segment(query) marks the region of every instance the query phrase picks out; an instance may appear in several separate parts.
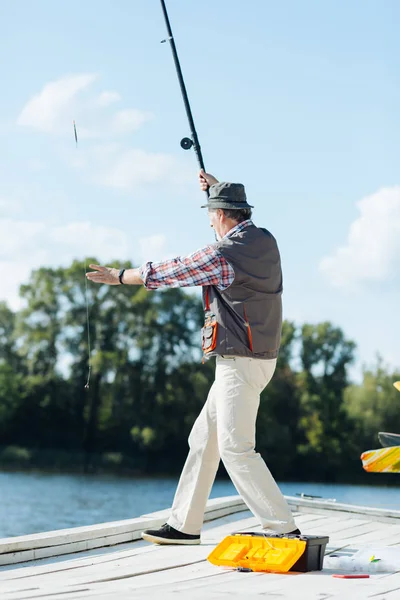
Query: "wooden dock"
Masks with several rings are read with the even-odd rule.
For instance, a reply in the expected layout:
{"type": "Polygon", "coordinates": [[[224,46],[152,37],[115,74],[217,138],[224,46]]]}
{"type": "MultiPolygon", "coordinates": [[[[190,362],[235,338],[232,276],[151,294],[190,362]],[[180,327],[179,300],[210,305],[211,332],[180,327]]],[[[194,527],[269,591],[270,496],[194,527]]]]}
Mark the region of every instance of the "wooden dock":
{"type": "Polygon", "coordinates": [[[395,553],[400,552],[400,510],[387,510],[353,506],[324,501],[299,498],[287,498],[296,517],[296,522],[303,534],[328,535],[330,539],[323,571],[307,573],[246,573],[211,565],[206,558],[217,543],[233,531],[260,531],[259,525],[237,496],[210,500],[207,506],[206,519],[200,546],[154,546],[142,540],[140,534],[143,528],[162,525],[168,517],[169,510],[162,511],[123,521],[0,540],[0,600],[27,600],[41,598],[52,600],[71,600],[87,598],[99,600],[132,600],[147,598],[153,600],[186,599],[191,600],[268,597],[274,600],[323,600],[327,599],[360,600],[371,598],[378,600],[400,600],[400,560],[390,572],[370,574],[368,579],[339,579],[331,576],[339,570],[332,570],[332,554],[350,554],[365,547],[393,548],[395,553]]]}

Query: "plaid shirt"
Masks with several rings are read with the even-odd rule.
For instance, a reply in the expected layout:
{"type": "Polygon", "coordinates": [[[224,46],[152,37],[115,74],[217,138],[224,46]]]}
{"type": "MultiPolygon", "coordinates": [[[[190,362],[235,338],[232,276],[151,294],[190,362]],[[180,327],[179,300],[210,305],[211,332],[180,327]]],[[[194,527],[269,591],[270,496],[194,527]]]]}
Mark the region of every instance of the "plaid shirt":
{"type": "MultiPolygon", "coordinates": [[[[233,268],[216,248],[215,245],[209,245],[185,257],[180,257],[156,263],[146,262],[140,269],[140,274],[146,288],[151,290],[163,287],[181,287],[214,285],[221,291],[229,287],[233,282],[235,277],[233,268]]],[[[245,220],[234,227],[223,237],[229,237],[253,224],[251,220],[245,220]]]]}

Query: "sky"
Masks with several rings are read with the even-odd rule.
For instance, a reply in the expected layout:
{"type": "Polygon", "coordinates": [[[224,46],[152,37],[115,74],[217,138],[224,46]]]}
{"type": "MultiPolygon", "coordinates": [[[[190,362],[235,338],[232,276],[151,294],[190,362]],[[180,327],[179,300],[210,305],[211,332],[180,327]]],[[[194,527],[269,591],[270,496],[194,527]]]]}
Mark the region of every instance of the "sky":
{"type": "MultiPolygon", "coordinates": [[[[400,369],[400,108],[400,3],[396,0],[288,0],[279,3],[272,0],[166,0],[169,16],[207,170],[220,180],[244,183],[250,204],[254,205],[254,222],[275,234],[281,252],[284,277],[284,317],[300,324],[330,320],[358,344],[354,378],[380,354],[389,368],[400,369]]],[[[16,310],[20,305],[18,288],[37,267],[67,265],[73,260],[95,255],[101,263],[115,266],[128,259],[135,264],[187,254],[214,241],[197,181],[198,166],[194,152],[181,150],[179,141],[190,133],[169,45],[159,43],[167,36],[159,0],[94,0],[59,2],[52,0],[0,0],[0,78],[0,298],[16,310]],[[72,126],[75,119],[79,140],[76,148],[72,126]]]]}

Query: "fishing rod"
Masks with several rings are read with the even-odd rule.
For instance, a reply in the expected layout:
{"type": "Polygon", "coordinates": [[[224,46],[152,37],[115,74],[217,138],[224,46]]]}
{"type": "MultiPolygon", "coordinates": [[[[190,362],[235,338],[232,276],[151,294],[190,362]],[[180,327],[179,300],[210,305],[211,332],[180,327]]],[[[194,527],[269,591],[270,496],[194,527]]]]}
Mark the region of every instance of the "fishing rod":
{"type": "MultiPolygon", "coordinates": [[[[180,144],[183,149],[188,150],[194,148],[200,168],[205,171],[205,168],[200,145],[194,122],[188,97],[177,52],[166,7],[164,0],[160,0],[168,34],[168,38],[160,42],[164,44],[167,40],[169,41],[173,57],[181,91],[187,116],[189,123],[191,134],[191,138],[185,137],[181,140],[180,144]]],[[[208,189],[206,192],[208,197],[208,189]]]]}

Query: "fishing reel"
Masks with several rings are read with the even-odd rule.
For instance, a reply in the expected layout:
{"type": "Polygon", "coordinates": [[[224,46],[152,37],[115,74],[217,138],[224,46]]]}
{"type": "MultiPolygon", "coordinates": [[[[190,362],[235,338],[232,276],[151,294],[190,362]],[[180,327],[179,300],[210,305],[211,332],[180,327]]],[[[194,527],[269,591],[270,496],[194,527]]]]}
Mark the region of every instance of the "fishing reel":
{"type": "Polygon", "coordinates": [[[189,137],[185,137],[181,140],[180,145],[184,150],[188,150],[192,148],[194,144],[192,139],[188,138],[189,137]]]}

